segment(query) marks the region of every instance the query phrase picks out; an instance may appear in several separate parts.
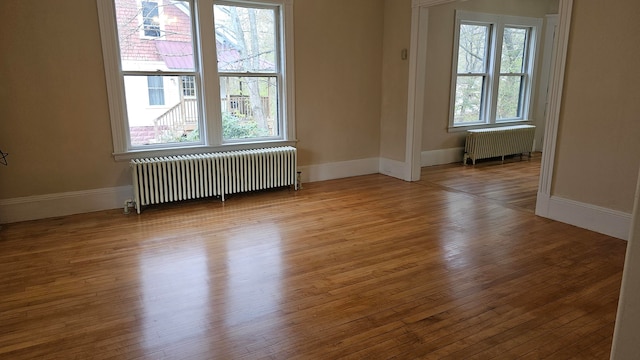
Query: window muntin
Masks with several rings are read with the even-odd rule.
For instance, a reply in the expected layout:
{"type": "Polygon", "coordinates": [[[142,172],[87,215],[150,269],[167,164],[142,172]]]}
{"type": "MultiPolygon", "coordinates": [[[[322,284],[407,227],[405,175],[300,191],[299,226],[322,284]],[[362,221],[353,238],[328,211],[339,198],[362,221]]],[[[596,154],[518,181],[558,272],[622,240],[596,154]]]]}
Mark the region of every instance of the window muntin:
{"type": "Polygon", "coordinates": [[[450,127],[465,127],[477,125],[494,124],[518,121],[529,121],[530,114],[531,91],[535,52],[535,35],[542,22],[538,19],[475,13],[460,11],[456,13],[456,28],[454,66],[455,71],[452,80],[450,127]]]}
{"type": "Polygon", "coordinates": [[[142,5],[141,0],[96,0],[98,4],[107,79],[115,155],[116,159],[127,159],[135,156],[171,154],[171,149],[180,148],[177,154],[219,150],[225,145],[231,145],[233,149],[257,147],[261,142],[279,143],[291,145],[294,138],[294,115],[293,96],[293,45],[285,46],[285,38],[292,39],[293,31],[292,26],[285,26],[285,18],[291,21],[293,0],[158,0],[160,37],[143,36],[142,5]],[[243,20],[255,15],[257,21],[252,25],[243,23],[248,31],[257,30],[258,41],[251,40],[256,31],[245,36],[249,51],[245,53],[247,60],[257,59],[257,62],[245,61],[246,66],[236,66],[244,63],[238,58],[224,58],[236,67],[217,68],[221,43],[217,41],[219,33],[224,33],[229,46],[232,32],[225,28],[224,19],[215,7],[238,11],[243,20]],[[160,76],[163,81],[166,105],[149,105],[148,76],[160,76]],[[157,124],[158,113],[161,109],[178,118],[180,126],[157,124]],[[220,83],[242,83],[242,92],[226,94],[220,83]],[[137,140],[140,129],[154,131],[160,138],[137,140]],[[260,131],[238,133],[238,127],[245,129],[248,121],[255,121],[260,131]],[[233,117],[223,116],[222,110],[225,105],[236,108],[233,117]],[[184,101],[184,106],[176,106],[175,96],[184,101]],[[128,12],[133,13],[127,18],[119,15],[128,12]],[[187,114],[189,125],[185,127],[185,115],[178,114],[187,114]],[[163,132],[176,133],[166,137],[163,132]],[[190,26],[184,26],[184,18],[190,26]],[[264,113],[264,120],[258,117],[264,113]]]}

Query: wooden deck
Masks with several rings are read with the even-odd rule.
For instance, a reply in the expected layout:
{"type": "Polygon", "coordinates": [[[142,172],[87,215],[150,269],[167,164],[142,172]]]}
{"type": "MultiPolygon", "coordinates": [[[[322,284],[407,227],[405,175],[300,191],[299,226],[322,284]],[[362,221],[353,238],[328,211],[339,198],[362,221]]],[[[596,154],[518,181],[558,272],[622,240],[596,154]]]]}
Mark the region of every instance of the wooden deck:
{"type": "MultiPolygon", "coordinates": [[[[305,184],[303,191],[282,190],[232,196],[225,202],[210,200],[149,207],[140,215],[124,215],[118,210],[6,225],[0,231],[0,359],[135,359],[337,359],[363,359],[608,359],[625,253],[626,242],[532,215],[525,201],[512,199],[511,190],[502,191],[487,184],[483,195],[468,195],[469,186],[477,187],[484,167],[454,168],[460,179],[436,181],[437,169],[424,169],[425,181],[410,183],[379,175],[305,184]],[[464,185],[463,178],[471,178],[473,185],[464,185]]],[[[506,166],[495,167],[509,184],[520,175],[506,166]]]]}

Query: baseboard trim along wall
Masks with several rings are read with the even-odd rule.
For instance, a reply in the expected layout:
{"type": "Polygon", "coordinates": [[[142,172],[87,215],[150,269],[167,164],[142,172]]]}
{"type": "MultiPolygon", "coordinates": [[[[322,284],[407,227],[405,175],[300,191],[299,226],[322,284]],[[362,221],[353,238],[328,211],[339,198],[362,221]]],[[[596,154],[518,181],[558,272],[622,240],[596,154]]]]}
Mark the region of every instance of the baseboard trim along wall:
{"type": "Polygon", "coordinates": [[[364,159],[354,160],[339,162],[305,166],[300,166],[301,175],[302,183],[309,182],[313,182],[329,180],[364,175],[379,173],[379,158],[368,158],[364,159]]]}
{"type": "MultiPolygon", "coordinates": [[[[123,208],[125,201],[133,198],[133,186],[128,186],[33,196],[0,200],[0,224],[41,219],[91,212],[123,208]]],[[[299,167],[303,184],[305,183],[379,173],[382,161],[378,158],[368,158],[364,159],[299,167]]],[[[385,169],[389,169],[389,175],[395,177],[402,178],[404,163],[389,160],[384,162],[385,169]]]]}
{"type": "Polygon", "coordinates": [[[631,214],[605,208],[593,205],[553,196],[550,197],[539,192],[536,207],[536,214],[540,216],[579,227],[624,240],[628,240],[632,217],[631,214]]]}
{"type": "Polygon", "coordinates": [[[0,223],[8,223],[32,220],[69,215],[120,208],[124,208],[124,202],[129,199],[133,198],[133,186],[124,186],[120,187],[99,189],[24,197],[0,200],[0,223]]]}
{"type": "MultiPolygon", "coordinates": [[[[0,200],[0,223],[8,223],[122,208],[125,201],[133,197],[133,186],[118,187],[16,198],[0,200]]],[[[628,241],[631,222],[631,214],[571,200],[539,193],[537,199],[536,214],[540,216],[628,241]]],[[[300,167],[302,182],[314,182],[379,173],[401,179],[406,171],[406,164],[399,161],[382,158],[369,158],[364,159],[300,167]]],[[[461,161],[462,147],[428,152],[423,152],[423,167],[461,161]]]]}
{"type": "Polygon", "coordinates": [[[431,166],[449,164],[458,162],[462,163],[464,154],[464,147],[457,147],[459,148],[438,149],[440,150],[423,151],[421,154],[421,166],[431,166]]]}
{"type": "Polygon", "coordinates": [[[399,179],[404,180],[407,172],[407,164],[399,161],[385,158],[380,158],[379,163],[379,173],[399,179]]]}

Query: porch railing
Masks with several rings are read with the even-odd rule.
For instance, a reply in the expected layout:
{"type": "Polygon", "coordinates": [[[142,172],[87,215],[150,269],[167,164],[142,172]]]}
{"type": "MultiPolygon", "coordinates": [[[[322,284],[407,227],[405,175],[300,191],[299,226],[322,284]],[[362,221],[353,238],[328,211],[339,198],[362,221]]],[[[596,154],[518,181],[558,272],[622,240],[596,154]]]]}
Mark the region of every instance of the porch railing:
{"type": "MultiPolygon", "coordinates": [[[[182,101],[167,110],[166,112],[154,119],[154,132],[156,141],[160,141],[164,138],[179,138],[196,129],[198,125],[198,112],[196,99],[182,99],[182,101]]],[[[253,110],[251,106],[250,98],[246,96],[231,96],[221,99],[222,111],[231,113],[237,115],[242,115],[248,119],[253,118],[253,110]]],[[[269,114],[269,97],[261,97],[263,113],[269,114]]]]}
{"type": "Polygon", "coordinates": [[[182,101],[169,109],[160,116],[154,119],[154,128],[156,140],[164,136],[177,137],[183,136],[185,134],[196,129],[198,124],[198,112],[196,99],[183,99],[182,101]]]}

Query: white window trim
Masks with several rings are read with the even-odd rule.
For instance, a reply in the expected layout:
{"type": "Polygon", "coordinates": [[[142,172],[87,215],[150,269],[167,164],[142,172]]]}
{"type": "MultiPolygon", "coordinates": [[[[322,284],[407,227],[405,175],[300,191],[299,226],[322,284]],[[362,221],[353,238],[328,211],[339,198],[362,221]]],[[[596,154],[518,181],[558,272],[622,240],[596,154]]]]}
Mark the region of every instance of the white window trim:
{"type": "Polygon", "coordinates": [[[535,87],[535,76],[537,65],[537,50],[540,44],[540,33],[542,29],[543,20],[536,18],[491,14],[457,10],[455,22],[454,49],[452,67],[451,87],[448,132],[460,132],[472,129],[503,126],[515,123],[520,124],[533,124],[532,114],[534,107],[535,95],[533,91],[535,87]],[[454,123],[455,102],[456,90],[460,24],[465,23],[491,24],[491,30],[488,53],[490,53],[487,92],[485,99],[484,115],[484,121],[466,124],[454,123]],[[528,51],[527,75],[528,79],[525,90],[523,106],[524,106],[522,118],[496,121],[496,107],[499,77],[500,57],[502,46],[502,36],[505,26],[520,27],[528,27],[532,28],[528,51]]]}
{"type": "MultiPolygon", "coordinates": [[[[285,79],[282,83],[281,105],[281,135],[276,139],[261,140],[252,138],[246,141],[222,142],[221,116],[217,115],[214,119],[203,119],[202,142],[193,144],[167,144],[148,146],[143,149],[130,147],[129,131],[124,93],[124,82],[120,62],[114,0],[97,0],[98,13],[102,44],[106,83],[113,141],[113,155],[116,160],[128,160],[133,158],[201,153],[205,152],[226,151],[274,146],[292,145],[296,144],[295,113],[293,26],[293,0],[226,1],[226,3],[268,4],[280,7],[280,37],[285,40],[280,45],[282,75],[285,79]]],[[[200,26],[198,36],[198,63],[204,58],[216,58],[213,17],[213,5],[216,0],[193,0],[197,17],[200,26]]],[[[217,85],[217,68],[204,67],[200,70],[203,86],[197,83],[202,105],[209,113],[220,113],[220,105],[215,96],[220,91],[217,85]]]]}

